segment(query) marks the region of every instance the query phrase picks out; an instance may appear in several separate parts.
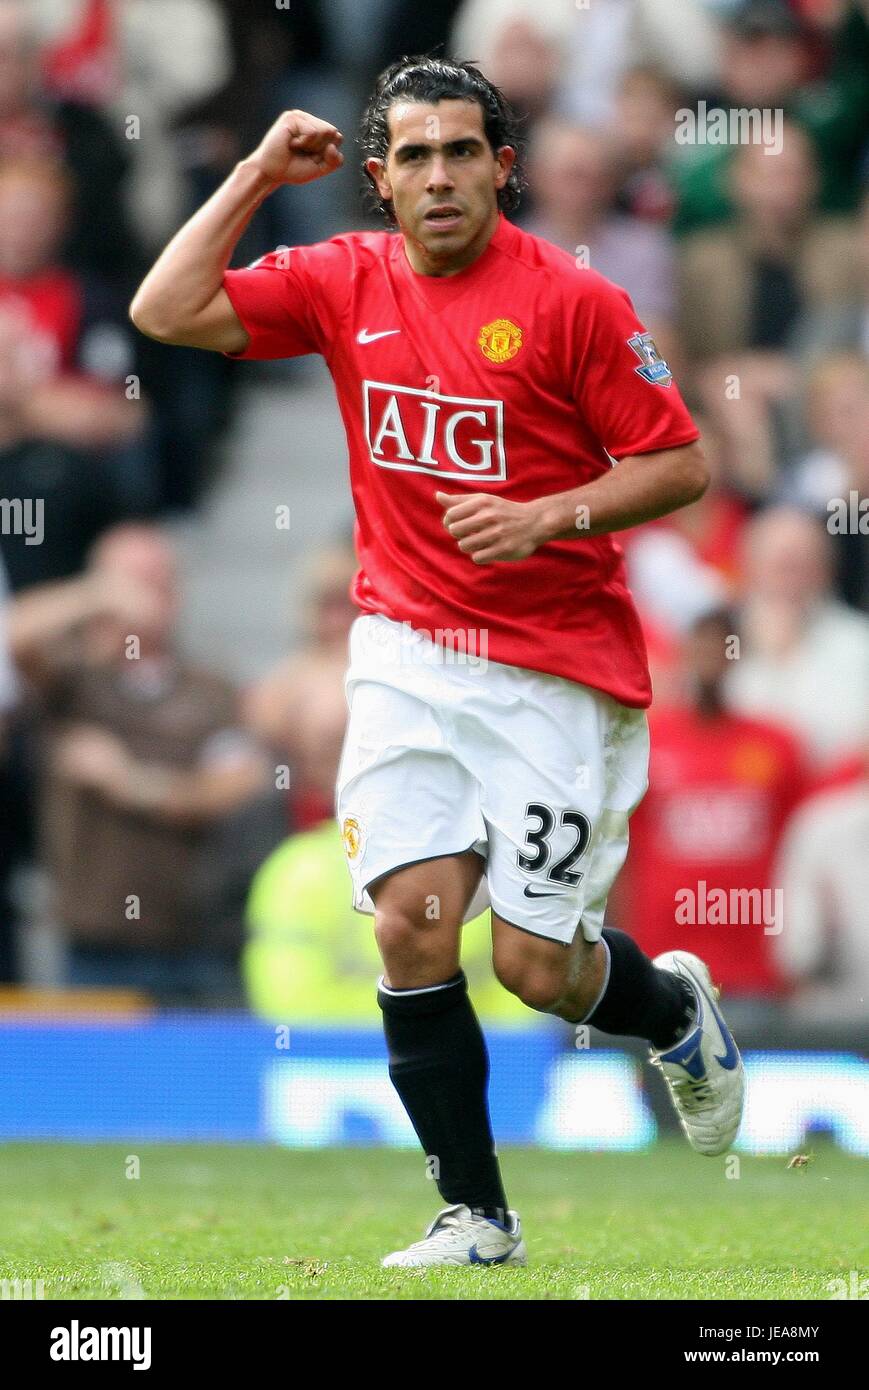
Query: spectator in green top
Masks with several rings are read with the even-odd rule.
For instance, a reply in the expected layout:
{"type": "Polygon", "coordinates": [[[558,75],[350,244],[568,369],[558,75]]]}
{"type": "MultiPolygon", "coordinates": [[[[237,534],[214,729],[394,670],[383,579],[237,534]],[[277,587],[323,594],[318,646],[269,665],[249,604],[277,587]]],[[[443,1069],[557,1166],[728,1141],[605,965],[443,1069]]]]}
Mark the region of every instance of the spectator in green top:
{"type": "MultiPolygon", "coordinates": [[[[808,33],[783,0],[745,0],[726,23],[720,74],[720,91],[702,94],[709,110],[754,109],[780,111],[803,128],[812,141],[819,166],[818,208],[825,214],[854,212],[860,197],[861,160],[869,135],[869,24],[863,7],[846,0],[840,20],[828,38],[826,72],[810,81],[808,33]]],[[[728,169],[736,148],[733,144],[700,143],[682,148],[674,173],[677,181],[677,208],[673,227],[679,234],[731,219],[734,209],[728,169]]]]}

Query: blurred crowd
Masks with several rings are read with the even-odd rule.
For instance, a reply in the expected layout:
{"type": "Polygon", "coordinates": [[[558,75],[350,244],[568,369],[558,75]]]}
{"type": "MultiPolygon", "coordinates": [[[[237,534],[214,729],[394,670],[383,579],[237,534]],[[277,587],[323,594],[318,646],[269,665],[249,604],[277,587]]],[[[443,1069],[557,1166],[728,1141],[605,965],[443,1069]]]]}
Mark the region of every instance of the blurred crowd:
{"type": "MultiPolygon", "coordinates": [[[[702,431],[714,481],[693,507],[621,537],[654,671],[651,789],[634,820],[631,854],[610,912],[651,953],[677,945],[698,951],[746,1016],[865,1020],[869,977],[869,0],[305,0],[0,0],[0,476],[2,480],[0,983],[41,979],[29,938],[49,922],[63,948],[53,967],[57,984],[140,991],[162,1002],[247,1003],[268,1018],[372,1018],[376,953],[367,921],[353,913],[332,796],[346,713],[343,689],[354,555],[349,535],[310,557],[303,640],[245,689],[187,659],[174,635],[182,593],[166,520],[195,515],[214,487],[243,372],[276,372],[148,342],[130,327],[125,309],[142,273],[177,225],[207,197],[283,108],[300,107],[333,120],[346,134],[344,174],[268,199],[238,247],[238,266],[271,248],[378,225],[360,197],[352,135],[375,74],[398,54],[434,51],[477,61],[523,116],[529,188],[516,220],[625,287],[677,379],[702,431]],[[718,138],[713,113],[758,112],[757,138],[718,138]]],[[[484,923],[467,928],[467,967],[483,1015],[524,1023],[533,1017],[490,982],[484,923]]],[[[293,367],[276,377],[293,412],[293,367]]]]}

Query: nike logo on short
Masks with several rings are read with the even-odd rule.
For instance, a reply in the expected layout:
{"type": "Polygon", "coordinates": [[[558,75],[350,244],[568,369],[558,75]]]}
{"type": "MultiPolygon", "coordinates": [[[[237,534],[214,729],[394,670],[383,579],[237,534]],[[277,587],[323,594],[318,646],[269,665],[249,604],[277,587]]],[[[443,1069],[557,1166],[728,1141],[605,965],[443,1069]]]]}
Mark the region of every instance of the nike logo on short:
{"type": "Polygon", "coordinates": [[[556,892],[545,892],[535,891],[530,885],[526,885],[524,889],[524,895],[529,898],[536,897],[556,897],[561,895],[556,892]]]}
{"type": "Polygon", "coordinates": [[[364,327],[357,335],[357,342],[364,345],[375,341],[384,337],[393,335],[401,332],[401,329],[385,330],[371,333],[364,327]]]}

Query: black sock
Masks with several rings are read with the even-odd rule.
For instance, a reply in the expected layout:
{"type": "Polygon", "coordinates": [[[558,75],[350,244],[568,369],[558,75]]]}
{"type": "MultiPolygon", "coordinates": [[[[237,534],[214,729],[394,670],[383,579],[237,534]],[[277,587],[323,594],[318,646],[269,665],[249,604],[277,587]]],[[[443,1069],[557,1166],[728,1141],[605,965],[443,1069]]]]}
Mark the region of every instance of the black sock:
{"type": "Polygon", "coordinates": [[[380,984],[378,996],[389,1054],[389,1074],[413,1125],[428,1160],[438,1160],[434,1172],[439,1192],[449,1204],[465,1203],[477,1213],[504,1222],[507,1205],[494,1148],[488,1110],[487,1093],[489,1065],[485,1041],[468,995],[465,975],[461,972],[444,984],[428,990],[394,990],[380,984]]]}
{"type": "Polygon", "coordinates": [[[590,1015],[584,1020],[604,1032],[647,1039],[657,1051],[666,1049],[675,1043],[690,1023],[695,1004],[695,996],[689,985],[671,972],[658,969],[627,934],[617,929],[605,928],[601,935],[610,956],[608,978],[602,995],[590,1015]]]}

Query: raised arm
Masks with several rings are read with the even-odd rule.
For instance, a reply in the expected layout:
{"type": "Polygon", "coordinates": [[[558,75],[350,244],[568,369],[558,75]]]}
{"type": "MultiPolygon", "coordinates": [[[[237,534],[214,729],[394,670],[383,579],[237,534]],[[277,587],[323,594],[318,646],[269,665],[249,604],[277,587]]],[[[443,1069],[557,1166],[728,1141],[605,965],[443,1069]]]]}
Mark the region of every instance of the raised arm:
{"type": "Polygon", "coordinates": [[[249,339],[221,283],[236,245],[262,201],[281,184],[306,184],[339,168],[343,161],[339,148],[344,136],[332,125],[300,110],[283,112],[251,156],[241,161],[222,185],[171,240],[139,287],[130,307],[131,321],[146,335],[163,342],[225,352],[242,352],[249,339]]]}

